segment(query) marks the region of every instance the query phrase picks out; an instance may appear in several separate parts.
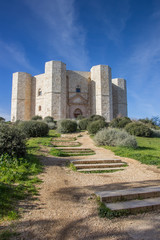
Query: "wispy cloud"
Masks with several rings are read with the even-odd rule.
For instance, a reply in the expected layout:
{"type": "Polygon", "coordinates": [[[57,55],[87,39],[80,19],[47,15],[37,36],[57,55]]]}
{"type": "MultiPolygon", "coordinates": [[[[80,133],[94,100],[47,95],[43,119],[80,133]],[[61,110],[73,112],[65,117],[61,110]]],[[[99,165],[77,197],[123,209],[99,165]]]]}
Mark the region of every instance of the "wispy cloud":
{"type": "Polygon", "coordinates": [[[48,44],[48,48],[53,56],[53,52],[57,52],[59,56],[63,58],[73,66],[77,66],[77,68],[81,68],[85,67],[88,62],[88,57],[85,45],[85,32],[83,28],[78,21],[75,10],[75,5],[74,7],[75,1],[73,0],[47,0],[43,1],[35,0],[25,2],[29,6],[39,19],[39,21],[44,23],[46,27],[45,32],[46,36],[45,40],[48,44]]]}
{"type": "Polygon", "coordinates": [[[10,68],[12,69],[18,67],[16,66],[24,67],[29,70],[34,70],[26,56],[25,52],[23,48],[20,44],[10,43],[5,42],[1,40],[0,41],[0,65],[5,67],[10,68]]]}
{"type": "Polygon", "coordinates": [[[107,38],[112,41],[118,46],[122,39],[122,34],[125,29],[127,22],[130,17],[131,14],[130,9],[130,0],[123,0],[119,1],[115,0],[108,0],[106,5],[106,0],[105,2],[100,4],[98,1],[94,2],[93,4],[95,15],[97,15],[97,19],[100,20],[101,24],[100,26],[102,27],[105,35],[107,35],[107,38]]]}

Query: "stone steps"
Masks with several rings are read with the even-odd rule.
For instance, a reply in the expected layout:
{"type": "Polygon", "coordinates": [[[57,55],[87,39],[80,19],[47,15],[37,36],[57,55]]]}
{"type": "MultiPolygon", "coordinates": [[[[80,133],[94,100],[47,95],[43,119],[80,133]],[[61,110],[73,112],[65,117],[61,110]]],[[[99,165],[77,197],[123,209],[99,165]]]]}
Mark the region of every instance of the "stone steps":
{"type": "Polygon", "coordinates": [[[102,163],[121,163],[121,160],[119,159],[82,159],[80,160],[72,160],[71,162],[74,164],[87,164],[102,163]]]}
{"type": "Polygon", "coordinates": [[[88,159],[72,160],[71,163],[73,163],[75,166],[77,170],[77,171],[82,172],[87,172],[105,171],[117,170],[121,170],[125,169],[120,167],[123,167],[127,164],[118,159],[113,159],[109,158],[107,159],[88,159]]]}
{"type": "Polygon", "coordinates": [[[115,167],[117,168],[113,168],[109,167],[111,168],[93,168],[83,169],[85,168],[81,169],[77,169],[78,172],[89,172],[104,171],[113,171],[124,170],[124,169],[122,166],[121,168],[115,167]]]}
{"type": "Polygon", "coordinates": [[[112,203],[105,203],[106,207],[115,212],[118,211],[127,210],[128,213],[135,213],[153,210],[160,209],[160,197],[158,198],[151,198],[140,200],[134,200],[122,202],[112,203]]]}
{"type": "Polygon", "coordinates": [[[77,151],[75,150],[82,151],[87,151],[88,150],[93,151],[93,150],[89,148],[75,147],[62,147],[64,148],[60,147],[56,147],[56,149],[62,150],[66,150],[64,151],[68,150],[73,151],[71,150],[75,151],[73,150],[77,151]]]}
{"type": "Polygon", "coordinates": [[[132,188],[134,189],[121,190],[109,191],[97,192],[96,195],[99,196],[101,201],[109,203],[110,202],[121,201],[125,200],[123,201],[134,199],[156,197],[160,197],[160,187],[154,186],[155,187],[132,188]]]}
{"type": "Polygon", "coordinates": [[[101,168],[113,168],[120,167],[124,166],[124,163],[96,163],[94,164],[74,164],[77,169],[85,169],[89,168],[91,169],[98,168],[96,169],[101,168]]]}
{"type": "Polygon", "coordinates": [[[126,210],[129,213],[136,213],[144,211],[160,209],[160,187],[158,186],[153,186],[151,187],[147,187],[135,188],[124,190],[105,191],[101,192],[96,192],[96,194],[105,205],[108,208],[113,212],[126,210]]]}

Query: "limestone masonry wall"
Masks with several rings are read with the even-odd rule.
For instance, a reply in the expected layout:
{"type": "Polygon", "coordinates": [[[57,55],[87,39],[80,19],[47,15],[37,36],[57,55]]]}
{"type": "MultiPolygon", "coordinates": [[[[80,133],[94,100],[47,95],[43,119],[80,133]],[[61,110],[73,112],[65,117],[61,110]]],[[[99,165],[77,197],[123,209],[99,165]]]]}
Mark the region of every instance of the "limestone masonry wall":
{"type": "Polygon", "coordinates": [[[75,118],[80,114],[86,117],[88,117],[93,114],[98,114],[104,116],[107,121],[111,121],[113,117],[120,115],[127,116],[127,99],[126,82],[124,79],[120,78],[111,79],[111,68],[106,65],[101,65],[93,66],[89,72],[66,70],[66,65],[60,61],[51,61],[45,63],[45,73],[39,75],[33,76],[27,73],[19,72],[13,74],[12,93],[11,121],[22,120],[28,120],[35,115],[39,115],[43,117],[48,116],[52,116],[56,119],[75,118]]]}

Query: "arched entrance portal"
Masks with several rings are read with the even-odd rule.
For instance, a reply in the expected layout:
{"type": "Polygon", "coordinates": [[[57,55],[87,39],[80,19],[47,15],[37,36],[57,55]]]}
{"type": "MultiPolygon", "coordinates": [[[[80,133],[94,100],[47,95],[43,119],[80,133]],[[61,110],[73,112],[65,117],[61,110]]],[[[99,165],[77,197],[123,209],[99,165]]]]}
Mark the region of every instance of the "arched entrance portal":
{"type": "Polygon", "coordinates": [[[82,115],[82,111],[78,108],[74,111],[74,117],[76,118],[80,115],[82,115]]]}

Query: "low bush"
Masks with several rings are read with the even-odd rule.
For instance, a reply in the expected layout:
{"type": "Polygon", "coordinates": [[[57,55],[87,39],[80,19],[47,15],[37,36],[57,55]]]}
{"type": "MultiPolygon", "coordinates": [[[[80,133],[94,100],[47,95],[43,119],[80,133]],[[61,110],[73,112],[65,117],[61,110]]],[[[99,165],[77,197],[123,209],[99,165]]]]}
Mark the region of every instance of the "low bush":
{"type": "Polygon", "coordinates": [[[122,146],[134,148],[137,148],[137,143],[135,137],[134,137],[129,134],[124,130],[114,129],[111,128],[107,129],[103,129],[96,134],[94,138],[95,143],[98,145],[118,146],[122,146]]]}
{"type": "Polygon", "coordinates": [[[105,118],[103,116],[99,115],[91,115],[89,119],[89,121],[95,121],[100,120],[105,121],[105,118]]]}
{"type": "Polygon", "coordinates": [[[115,118],[111,121],[109,125],[111,126],[109,127],[118,128],[124,128],[127,124],[131,122],[130,118],[126,117],[119,117],[115,118]]]}
{"type": "Polygon", "coordinates": [[[132,135],[144,137],[151,137],[152,133],[153,133],[151,129],[144,124],[140,122],[134,122],[127,124],[125,128],[126,131],[132,135]]]}
{"type": "Polygon", "coordinates": [[[20,122],[19,126],[22,131],[28,136],[26,137],[40,137],[47,136],[47,135],[49,131],[49,129],[48,124],[45,123],[41,121],[36,121],[32,120],[30,121],[26,121],[20,122]]]}
{"type": "Polygon", "coordinates": [[[105,121],[101,120],[97,120],[97,121],[90,122],[87,127],[87,129],[89,133],[89,134],[93,134],[94,135],[95,134],[102,129],[106,127],[107,127],[107,123],[105,121]]]}
{"type": "Polygon", "coordinates": [[[88,125],[89,121],[87,118],[83,118],[85,119],[80,120],[78,124],[79,129],[82,130],[86,130],[88,125]]]}
{"type": "Polygon", "coordinates": [[[146,119],[139,119],[138,121],[143,123],[144,124],[148,127],[151,128],[156,129],[157,127],[153,120],[148,118],[144,118],[146,119]]]}
{"type": "Polygon", "coordinates": [[[151,128],[152,132],[152,137],[155,137],[160,138],[160,130],[152,129],[151,128]]]}
{"type": "Polygon", "coordinates": [[[23,157],[26,153],[26,136],[17,126],[4,124],[0,124],[0,155],[7,153],[9,156],[14,157],[23,157]]]}
{"type": "Polygon", "coordinates": [[[77,118],[77,120],[80,120],[86,118],[82,115],[78,115],[77,118]]]}
{"type": "Polygon", "coordinates": [[[77,124],[76,121],[71,120],[67,119],[63,120],[60,120],[58,123],[58,127],[57,131],[60,133],[69,133],[76,132],[77,128],[77,124]]]}
{"type": "Polygon", "coordinates": [[[0,118],[0,122],[5,122],[5,118],[1,117],[0,118]]]}
{"type": "Polygon", "coordinates": [[[42,117],[37,115],[33,116],[31,120],[42,120],[42,117]]]}
{"type": "Polygon", "coordinates": [[[56,129],[56,123],[54,122],[49,122],[47,123],[50,130],[55,129],[56,129]]]}
{"type": "Polygon", "coordinates": [[[44,118],[44,122],[50,123],[51,121],[51,123],[54,122],[54,118],[50,116],[48,116],[44,118]]]}

